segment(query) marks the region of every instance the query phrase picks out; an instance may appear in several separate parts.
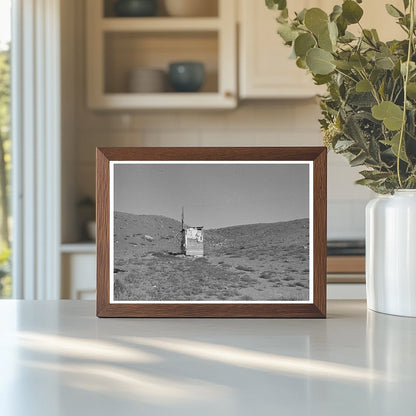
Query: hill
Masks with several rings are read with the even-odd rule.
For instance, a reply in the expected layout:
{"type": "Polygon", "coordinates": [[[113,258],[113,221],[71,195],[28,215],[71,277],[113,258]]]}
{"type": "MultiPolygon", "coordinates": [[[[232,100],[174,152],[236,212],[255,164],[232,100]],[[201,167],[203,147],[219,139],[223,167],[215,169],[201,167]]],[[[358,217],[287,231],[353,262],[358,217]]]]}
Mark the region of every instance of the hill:
{"type": "Polygon", "coordinates": [[[266,224],[252,224],[205,230],[204,235],[205,256],[199,259],[180,255],[180,239],[181,223],[171,218],[154,215],[138,215],[116,212],[114,216],[115,292],[116,299],[122,300],[306,300],[309,295],[309,219],[304,219],[266,224]]]}
{"type": "Polygon", "coordinates": [[[139,254],[144,254],[150,251],[162,251],[175,252],[180,250],[180,242],[181,222],[167,217],[155,215],[137,215],[120,212],[114,212],[114,246],[116,258],[132,251],[132,249],[139,254]]]}

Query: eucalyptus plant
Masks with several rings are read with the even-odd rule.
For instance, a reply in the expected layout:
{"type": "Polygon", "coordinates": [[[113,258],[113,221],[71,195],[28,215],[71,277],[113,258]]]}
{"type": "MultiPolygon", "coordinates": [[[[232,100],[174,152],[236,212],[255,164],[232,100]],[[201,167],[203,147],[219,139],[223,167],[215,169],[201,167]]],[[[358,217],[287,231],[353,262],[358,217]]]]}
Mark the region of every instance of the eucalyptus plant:
{"type": "Polygon", "coordinates": [[[383,6],[404,32],[404,40],[381,41],[376,30],[362,27],[360,22],[364,12],[361,6],[362,0],[346,0],[334,6],[329,14],[319,8],[303,9],[290,17],[286,0],[266,0],[266,5],[271,9],[278,10],[278,33],[286,44],[292,48],[292,55],[296,60],[296,65],[310,72],[316,85],[326,85],[327,94],[319,98],[323,117],[320,121],[325,145],[336,152],[347,157],[351,166],[365,166],[357,183],[364,185],[381,194],[392,193],[396,189],[416,189],[416,69],[414,0],[404,0],[401,9],[389,4],[383,6]],[[354,34],[349,30],[353,25],[357,27],[354,34]]]}

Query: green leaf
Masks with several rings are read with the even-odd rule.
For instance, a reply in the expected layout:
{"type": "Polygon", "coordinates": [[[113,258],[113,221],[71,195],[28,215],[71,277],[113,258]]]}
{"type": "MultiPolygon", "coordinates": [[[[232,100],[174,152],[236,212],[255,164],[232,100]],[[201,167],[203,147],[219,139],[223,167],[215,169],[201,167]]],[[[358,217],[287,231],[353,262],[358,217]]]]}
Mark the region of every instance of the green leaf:
{"type": "Polygon", "coordinates": [[[372,114],[375,119],[383,121],[386,128],[392,131],[396,131],[401,129],[403,116],[403,111],[400,106],[397,105],[390,101],[384,101],[379,104],[372,107],[372,114]]]}
{"type": "Polygon", "coordinates": [[[355,68],[359,70],[362,70],[368,63],[368,61],[362,56],[358,54],[355,54],[351,56],[349,61],[351,65],[355,68]]]}
{"type": "Polygon", "coordinates": [[[375,62],[376,67],[386,70],[393,70],[395,65],[395,62],[394,62],[392,57],[381,56],[377,56],[379,57],[376,57],[375,62]]]}
{"type": "Polygon", "coordinates": [[[276,18],[277,23],[282,24],[287,24],[288,22],[287,18],[286,18],[281,15],[276,18]]]}
{"type": "Polygon", "coordinates": [[[372,88],[371,87],[371,83],[367,80],[364,79],[364,80],[359,81],[356,85],[356,91],[360,93],[363,92],[371,92],[372,88]]]}
{"type": "Polygon", "coordinates": [[[348,23],[345,18],[341,15],[342,16],[339,16],[336,22],[340,36],[342,37],[345,35],[347,27],[348,27],[348,23]]]}
{"type": "Polygon", "coordinates": [[[358,172],[366,179],[371,179],[376,181],[382,179],[388,178],[391,174],[390,172],[382,172],[374,170],[366,170],[368,171],[364,171],[358,172]]]}
{"type": "MultiPolygon", "coordinates": [[[[369,143],[369,151],[370,155],[373,160],[375,166],[379,166],[381,161],[381,154],[379,145],[378,141],[373,134],[370,138],[369,143]]],[[[368,164],[370,161],[369,159],[368,164]]]]}
{"type": "MultiPolygon", "coordinates": [[[[398,157],[400,141],[400,132],[399,132],[395,135],[394,135],[391,141],[383,140],[380,142],[386,145],[390,146],[391,150],[396,157],[398,157]]],[[[408,158],[406,154],[405,145],[405,140],[403,140],[402,145],[400,149],[400,159],[406,162],[409,162],[408,158]]]]}
{"type": "Polygon", "coordinates": [[[372,93],[355,93],[355,92],[350,94],[348,98],[349,98],[348,103],[349,105],[363,108],[370,108],[377,104],[377,103],[372,93]]]}
{"type": "Polygon", "coordinates": [[[401,11],[391,4],[386,4],[385,7],[388,13],[392,16],[397,18],[405,16],[404,15],[401,11]]]}
{"type": "Polygon", "coordinates": [[[327,74],[328,75],[323,75],[315,74],[313,78],[315,85],[323,85],[329,83],[331,80],[331,76],[327,74]]]}
{"type": "Polygon", "coordinates": [[[359,166],[363,164],[366,160],[367,159],[367,155],[363,152],[362,151],[359,155],[354,158],[353,157],[350,161],[350,166],[353,167],[359,166]]]}
{"type": "Polygon", "coordinates": [[[349,140],[338,140],[334,146],[334,151],[337,152],[344,152],[349,149],[349,148],[355,144],[353,141],[349,140]]]}
{"type": "MultiPolygon", "coordinates": [[[[339,38],[338,41],[342,43],[348,43],[356,39],[356,36],[350,32],[349,31],[345,31],[344,35],[339,38]]],[[[339,28],[337,24],[337,28],[339,31],[339,28]]]]}
{"type": "Polygon", "coordinates": [[[370,179],[360,179],[355,181],[355,184],[360,185],[369,186],[374,183],[374,180],[370,179]]]}
{"type": "Polygon", "coordinates": [[[376,42],[379,42],[380,41],[377,30],[375,29],[371,29],[371,31],[373,38],[376,42]]]}
{"type": "MultiPolygon", "coordinates": [[[[402,75],[402,76],[406,76],[406,62],[402,63],[401,64],[400,70],[402,75]]],[[[409,73],[411,73],[416,70],[416,65],[415,63],[411,61],[409,64],[409,73]]]]}
{"type": "Polygon", "coordinates": [[[349,24],[353,24],[358,23],[363,15],[363,10],[355,1],[349,0],[345,0],[342,6],[343,11],[342,15],[349,24]]]}
{"type": "Polygon", "coordinates": [[[342,7],[338,5],[335,5],[333,8],[333,10],[329,17],[331,22],[335,22],[342,14],[342,7]]]}
{"type": "Polygon", "coordinates": [[[332,63],[338,68],[342,70],[350,70],[352,67],[351,63],[347,61],[341,60],[333,60],[332,63]]]}
{"type": "Polygon", "coordinates": [[[362,33],[365,41],[371,45],[374,45],[375,41],[374,37],[373,39],[373,35],[371,31],[372,30],[363,29],[362,33]]]}
{"type": "Polygon", "coordinates": [[[416,100],[416,82],[411,82],[407,84],[407,94],[408,98],[415,100],[416,100]]]}
{"type": "Polygon", "coordinates": [[[304,22],[305,15],[307,10],[305,7],[301,12],[297,13],[296,16],[297,20],[302,23],[304,22]]]}
{"type": "Polygon", "coordinates": [[[339,34],[337,25],[333,22],[330,22],[328,25],[329,34],[331,41],[334,46],[336,46],[337,42],[338,34],[339,34]]]}
{"type": "Polygon", "coordinates": [[[305,57],[307,52],[316,45],[316,42],[314,38],[311,34],[307,33],[301,33],[296,39],[294,43],[294,48],[296,55],[296,56],[304,58],[305,57]]]}
{"type": "Polygon", "coordinates": [[[308,69],[305,58],[303,57],[298,57],[296,61],[297,68],[298,67],[302,69],[308,69]]]}
{"type": "Polygon", "coordinates": [[[282,10],[286,8],[287,6],[287,1],[285,0],[265,0],[265,3],[268,8],[272,10],[282,10]]]}
{"type": "Polygon", "coordinates": [[[287,44],[289,44],[297,38],[298,34],[299,33],[290,26],[291,25],[284,23],[286,24],[280,24],[277,31],[278,33],[287,44]]]}
{"type": "Polygon", "coordinates": [[[393,78],[396,80],[401,77],[401,65],[400,60],[398,60],[395,65],[392,74],[393,78]]]}
{"type": "Polygon", "coordinates": [[[318,36],[321,33],[327,30],[327,25],[329,20],[327,15],[322,9],[318,8],[312,8],[307,10],[305,15],[304,22],[305,26],[313,33],[318,36]]]}
{"type": "Polygon", "coordinates": [[[386,80],[387,79],[383,78],[378,90],[380,97],[384,100],[386,99],[385,90],[386,84],[386,80]]]}
{"type": "Polygon", "coordinates": [[[364,135],[363,131],[361,127],[363,123],[360,117],[356,114],[349,117],[346,121],[344,125],[344,132],[347,138],[352,141],[361,149],[366,148],[366,139],[364,135]]]}
{"type": "Polygon", "coordinates": [[[308,51],[306,55],[306,62],[310,71],[315,75],[317,74],[322,75],[326,75],[334,71],[335,65],[332,63],[333,59],[333,55],[329,52],[319,48],[313,48],[308,51]]]}
{"type": "Polygon", "coordinates": [[[329,30],[328,26],[327,29],[319,34],[318,37],[318,44],[320,48],[325,50],[329,52],[333,52],[334,50],[334,45],[331,39],[329,31],[329,30]]]}

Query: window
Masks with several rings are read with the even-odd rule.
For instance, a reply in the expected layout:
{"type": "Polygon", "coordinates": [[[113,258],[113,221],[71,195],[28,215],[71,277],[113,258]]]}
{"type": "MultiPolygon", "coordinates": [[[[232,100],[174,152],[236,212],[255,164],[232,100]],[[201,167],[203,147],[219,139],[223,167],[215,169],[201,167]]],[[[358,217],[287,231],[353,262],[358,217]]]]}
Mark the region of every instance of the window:
{"type": "Polygon", "coordinates": [[[10,235],[11,218],[10,213],[10,175],[11,161],[10,114],[10,56],[11,34],[11,0],[0,0],[0,298],[6,298],[11,297],[12,289],[12,285],[10,267],[11,242],[10,235]]]}

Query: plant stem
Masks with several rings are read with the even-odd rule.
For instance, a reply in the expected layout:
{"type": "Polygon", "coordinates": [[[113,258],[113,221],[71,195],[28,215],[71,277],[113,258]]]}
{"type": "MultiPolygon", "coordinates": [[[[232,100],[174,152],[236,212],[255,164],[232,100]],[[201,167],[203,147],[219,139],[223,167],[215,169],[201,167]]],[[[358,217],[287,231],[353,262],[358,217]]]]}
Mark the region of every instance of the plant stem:
{"type": "Polygon", "coordinates": [[[360,71],[360,74],[364,80],[367,80],[370,85],[372,94],[378,105],[379,103],[380,105],[380,97],[379,99],[378,93],[374,85],[369,78],[366,73],[364,68],[362,66],[362,71],[360,71]]]}
{"type": "Polygon", "coordinates": [[[413,46],[414,28],[415,24],[414,19],[414,0],[410,0],[409,7],[410,5],[410,27],[409,34],[408,51],[406,65],[406,70],[404,78],[404,94],[403,113],[402,124],[400,132],[400,136],[398,149],[397,160],[397,170],[398,180],[400,188],[404,188],[403,187],[400,170],[400,158],[403,145],[406,125],[407,118],[406,114],[407,108],[407,86],[409,78],[409,73],[410,65],[412,54],[413,46]]]}
{"type": "Polygon", "coordinates": [[[339,68],[335,68],[335,71],[344,76],[347,78],[348,78],[355,83],[359,82],[358,81],[352,77],[338,69],[339,68]]]}

